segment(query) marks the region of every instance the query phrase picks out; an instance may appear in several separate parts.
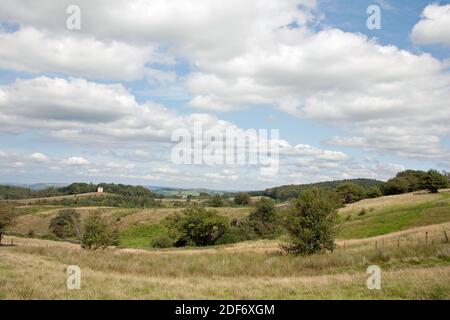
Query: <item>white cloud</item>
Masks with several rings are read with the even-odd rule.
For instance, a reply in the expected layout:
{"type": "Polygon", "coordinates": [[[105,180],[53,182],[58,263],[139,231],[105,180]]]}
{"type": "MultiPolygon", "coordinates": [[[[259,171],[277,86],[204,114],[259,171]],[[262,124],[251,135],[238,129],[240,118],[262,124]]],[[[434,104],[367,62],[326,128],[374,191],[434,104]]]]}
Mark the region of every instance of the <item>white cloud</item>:
{"type": "Polygon", "coordinates": [[[415,25],[411,33],[411,37],[414,42],[421,44],[442,44],[450,47],[450,4],[445,5],[433,4],[429,4],[423,11],[421,20],[415,25]]]}
{"type": "Polygon", "coordinates": [[[50,160],[49,157],[42,153],[37,152],[39,153],[34,153],[30,156],[31,158],[32,159],[39,162],[46,162],[50,160]]]}
{"type": "Polygon", "coordinates": [[[71,157],[66,160],[62,162],[67,165],[78,166],[85,166],[90,164],[90,162],[84,158],[82,157],[71,157]]]}
{"type": "Polygon", "coordinates": [[[142,78],[145,74],[145,65],[150,62],[156,62],[157,58],[153,55],[153,49],[149,47],[135,46],[120,41],[100,41],[91,36],[82,36],[72,32],[68,32],[61,35],[35,29],[31,27],[26,27],[14,32],[0,32],[0,68],[19,71],[26,71],[34,73],[51,72],[56,72],[73,76],[78,76],[97,79],[130,80],[142,78]]]}

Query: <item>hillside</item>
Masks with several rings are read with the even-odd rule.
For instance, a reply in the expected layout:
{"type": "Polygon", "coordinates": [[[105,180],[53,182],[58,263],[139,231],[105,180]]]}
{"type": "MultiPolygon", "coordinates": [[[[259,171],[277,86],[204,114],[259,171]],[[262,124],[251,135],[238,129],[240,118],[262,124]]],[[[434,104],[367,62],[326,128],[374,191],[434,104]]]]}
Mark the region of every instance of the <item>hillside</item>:
{"type": "Polygon", "coordinates": [[[297,197],[299,193],[306,189],[315,187],[320,188],[325,188],[334,189],[338,186],[344,183],[353,183],[367,189],[373,187],[380,187],[385,182],[371,179],[349,179],[347,180],[338,180],[307,184],[295,185],[286,185],[267,189],[262,192],[262,195],[270,197],[277,200],[284,201],[297,197]]]}

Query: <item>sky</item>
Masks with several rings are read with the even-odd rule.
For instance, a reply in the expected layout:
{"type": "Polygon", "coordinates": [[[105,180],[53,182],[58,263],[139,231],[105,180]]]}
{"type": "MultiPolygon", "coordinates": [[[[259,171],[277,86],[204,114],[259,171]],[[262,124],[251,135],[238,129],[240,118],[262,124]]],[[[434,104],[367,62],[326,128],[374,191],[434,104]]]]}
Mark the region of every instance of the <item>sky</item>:
{"type": "MultiPolygon", "coordinates": [[[[356,178],[388,179],[406,168],[450,170],[450,1],[336,0],[144,0],[77,1],[54,0],[1,0],[0,5],[0,183],[38,183],[104,182],[226,190],[256,190],[281,185],[356,178]],[[208,146],[207,135],[223,138],[228,131],[242,134],[254,130],[268,130],[269,135],[258,140],[271,146],[270,159],[277,162],[263,162],[261,145],[257,147],[258,160],[251,163],[249,154],[243,161],[220,162],[220,153],[214,150],[215,163],[204,158],[194,163],[175,161],[174,154],[182,140],[178,133],[194,137],[199,124],[203,129],[203,146],[208,146]]],[[[250,144],[235,147],[234,151],[250,148],[250,144]]],[[[194,154],[200,150],[189,144],[189,151],[194,154]]]]}

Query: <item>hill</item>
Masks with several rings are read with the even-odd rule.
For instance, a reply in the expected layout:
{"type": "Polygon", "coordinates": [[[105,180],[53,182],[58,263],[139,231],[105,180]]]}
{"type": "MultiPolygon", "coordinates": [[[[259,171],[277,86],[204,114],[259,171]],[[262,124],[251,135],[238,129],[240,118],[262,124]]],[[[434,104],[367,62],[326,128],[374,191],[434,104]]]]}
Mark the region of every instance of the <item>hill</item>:
{"type": "Polygon", "coordinates": [[[261,195],[267,196],[277,200],[283,201],[291,199],[297,197],[299,193],[306,189],[316,187],[321,188],[325,188],[334,189],[341,184],[346,183],[353,183],[362,187],[366,189],[373,187],[378,187],[382,186],[385,182],[379,180],[358,178],[360,179],[352,179],[329,181],[316,183],[295,185],[286,185],[267,189],[261,192],[261,195]]]}

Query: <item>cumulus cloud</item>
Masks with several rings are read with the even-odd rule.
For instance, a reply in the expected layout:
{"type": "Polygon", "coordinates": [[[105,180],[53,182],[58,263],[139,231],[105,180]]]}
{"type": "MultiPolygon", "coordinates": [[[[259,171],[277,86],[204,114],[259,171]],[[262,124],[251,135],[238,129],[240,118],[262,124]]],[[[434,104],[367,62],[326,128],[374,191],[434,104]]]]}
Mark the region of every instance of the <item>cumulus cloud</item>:
{"type": "Polygon", "coordinates": [[[78,76],[97,79],[128,80],[133,80],[141,78],[145,75],[145,64],[152,62],[159,62],[151,47],[135,46],[120,41],[100,41],[91,36],[80,36],[73,32],[68,32],[61,35],[39,30],[32,27],[25,27],[13,32],[0,31],[0,68],[19,71],[25,71],[34,73],[55,72],[73,76],[78,76]]]}
{"type": "Polygon", "coordinates": [[[90,164],[90,162],[89,161],[82,157],[71,157],[64,161],[63,162],[64,164],[74,166],[85,166],[90,164]]]}
{"type": "Polygon", "coordinates": [[[431,4],[427,6],[423,11],[421,20],[414,26],[411,33],[411,37],[413,41],[419,44],[442,44],[446,46],[450,46],[450,4],[445,5],[431,4]]]}
{"type": "Polygon", "coordinates": [[[49,157],[42,153],[36,152],[38,153],[34,153],[29,157],[33,160],[40,162],[45,162],[49,161],[49,157]]]}

